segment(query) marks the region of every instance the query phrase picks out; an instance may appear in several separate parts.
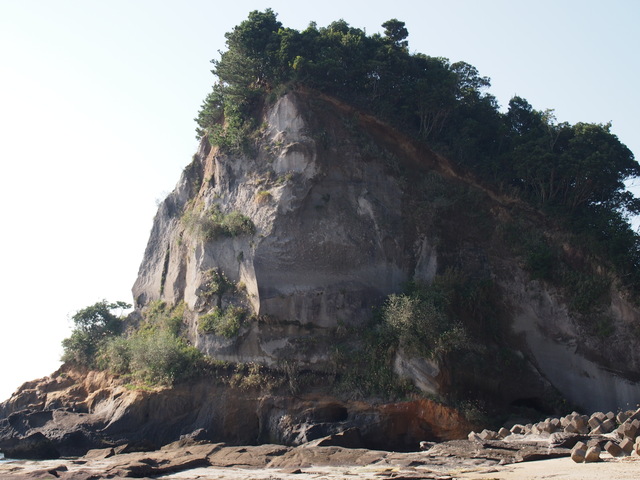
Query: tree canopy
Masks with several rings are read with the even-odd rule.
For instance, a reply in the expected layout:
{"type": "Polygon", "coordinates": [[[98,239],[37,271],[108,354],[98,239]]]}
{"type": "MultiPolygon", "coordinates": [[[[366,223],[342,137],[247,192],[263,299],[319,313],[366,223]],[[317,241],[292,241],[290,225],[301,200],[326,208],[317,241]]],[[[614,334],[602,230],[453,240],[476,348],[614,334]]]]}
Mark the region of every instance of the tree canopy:
{"type": "Polygon", "coordinates": [[[303,85],[337,97],[388,122],[450,158],[496,190],[519,196],[536,207],[568,219],[567,224],[587,235],[612,259],[622,273],[640,288],[640,240],[628,223],[628,215],[640,213],[640,202],[624,187],[625,180],[640,175],[640,168],[632,153],[611,131],[611,124],[557,123],[552,110],[537,111],[522,97],[511,98],[506,113],[500,112],[496,99],[488,93],[490,78],[481,75],[475,67],[463,61],[452,63],[447,59],[409,51],[408,32],[404,22],[393,18],[382,24],[383,32],[370,35],[340,19],[322,28],[312,22],[302,31],[284,27],[272,10],[250,12],[248,18],[226,34],[227,48],[214,63],[213,71],[218,81],[206,99],[197,118],[199,137],[207,135],[223,149],[241,149],[250,130],[256,126],[253,114],[264,99],[284,86],[303,85]]]}
{"type": "Polygon", "coordinates": [[[120,301],[112,303],[103,300],[78,311],[73,315],[74,328],[71,336],[63,340],[64,353],[62,359],[79,365],[94,366],[96,354],[103,343],[108,339],[120,333],[122,325],[122,318],[112,312],[117,309],[121,311],[131,308],[130,304],[120,301]]]}

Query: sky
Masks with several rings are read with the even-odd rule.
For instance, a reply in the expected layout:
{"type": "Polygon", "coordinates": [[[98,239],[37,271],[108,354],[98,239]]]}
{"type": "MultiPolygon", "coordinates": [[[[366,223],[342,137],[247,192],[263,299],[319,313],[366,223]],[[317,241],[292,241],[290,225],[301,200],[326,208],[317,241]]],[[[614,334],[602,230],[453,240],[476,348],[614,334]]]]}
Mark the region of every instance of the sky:
{"type": "MultiPolygon", "coordinates": [[[[393,17],[406,22],[410,51],[468,62],[493,81],[490,91],[504,107],[514,94],[526,98],[537,110],[554,109],[558,121],[612,123],[612,130],[640,159],[640,104],[638,51],[640,47],[640,2],[633,0],[551,0],[521,1],[505,0],[337,1],[309,2],[275,1],[135,0],[0,0],[0,199],[3,226],[0,241],[0,402],[24,382],[53,373],[60,366],[61,340],[69,335],[74,312],[103,299],[132,302],[131,293],[158,203],[171,191],[197,148],[194,117],[214,81],[210,61],[226,48],[224,35],[255,10],[273,9],[284,26],[303,30],[312,20],[322,27],[340,18],[370,34],[383,31],[380,25],[393,17]]],[[[634,191],[640,190],[640,181],[634,181],[634,191]]]]}

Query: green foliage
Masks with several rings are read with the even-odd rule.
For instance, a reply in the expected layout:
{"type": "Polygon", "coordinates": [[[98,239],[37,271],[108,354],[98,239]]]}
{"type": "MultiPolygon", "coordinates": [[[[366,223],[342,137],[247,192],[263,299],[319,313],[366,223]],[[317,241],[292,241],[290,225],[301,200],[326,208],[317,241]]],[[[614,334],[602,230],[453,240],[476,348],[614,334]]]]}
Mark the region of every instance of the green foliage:
{"type": "Polygon", "coordinates": [[[164,330],[176,336],[180,334],[186,307],[184,302],[181,302],[173,308],[169,308],[167,304],[161,300],[156,300],[147,305],[143,312],[144,322],[140,325],[140,329],[145,330],[164,330]]]}
{"type": "Polygon", "coordinates": [[[101,346],[95,366],[115,373],[128,375],[137,382],[144,382],[151,385],[163,384],[168,385],[192,377],[201,371],[203,363],[203,356],[196,348],[189,345],[180,335],[185,309],[183,302],[171,309],[163,301],[154,301],[143,310],[143,319],[137,330],[128,332],[124,335],[111,337],[101,346]]]}
{"type": "Polygon", "coordinates": [[[467,98],[471,92],[488,86],[488,79],[479,76],[473,67],[462,68],[463,62],[452,65],[445,59],[410,54],[407,41],[408,33],[404,23],[394,18],[384,23],[385,35],[367,36],[363,30],[349,26],[344,20],[333,22],[328,27],[319,29],[313,23],[303,32],[283,27],[272,10],[268,9],[263,12],[252,11],[248,18],[226,35],[227,49],[218,60],[213,60],[213,72],[218,78],[219,82],[205,100],[197,119],[199,136],[209,135],[213,142],[223,148],[232,149],[239,145],[234,135],[244,136],[256,126],[251,119],[251,114],[269,92],[283,90],[283,85],[299,82],[348,100],[407,127],[414,128],[425,138],[441,128],[458,98],[467,98]]]}
{"type": "Polygon", "coordinates": [[[587,274],[578,270],[572,269],[564,272],[562,282],[569,294],[570,300],[569,306],[572,311],[584,314],[593,313],[598,307],[606,304],[609,299],[610,280],[599,275],[587,274]]]}
{"type": "Polygon", "coordinates": [[[117,374],[128,374],[131,370],[131,340],[125,336],[116,336],[108,340],[104,345],[97,360],[97,365],[100,369],[107,370],[117,374]]]}
{"type": "Polygon", "coordinates": [[[270,369],[264,366],[254,362],[248,363],[239,363],[235,365],[234,371],[229,380],[230,385],[245,391],[252,390],[271,391],[282,386],[285,382],[285,376],[277,373],[270,369]]]}
{"type": "Polygon", "coordinates": [[[394,399],[403,398],[415,390],[410,384],[399,379],[393,372],[392,365],[394,354],[397,347],[397,338],[386,324],[375,321],[369,325],[355,329],[346,329],[346,338],[336,338],[332,359],[336,366],[336,372],[337,376],[334,388],[340,394],[355,398],[368,398],[378,396],[387,399],[394,399]],[[350,339],[358,338],[360,342],[355,344],[350,339]]]}
{"type": "Polygon", "coordinates": [[[431,286],[418,284],[410,286],[409,293],[399,295],[393,294],[388,297],[382,309],[382,318],[403,346],[413,353],[432,358],[441,358],[455,350],[467,348],[468,339],[463,325],[449,314],[451,310],[452,291],[441,281],[436,281],[431,286]]]}
{"type": "Polygon", "coordinates": [[[525,269],[531,274],[532,278],[547,280],[552,280],[555,268],[558,261],[558,257],[549,244],[542,236],[539,236],[535,235],[528,235],[523,245],[523,249],[525,252],[525,269]]]}
{"type": "Polygon", "coordinates": [[[244,235],[253,235],[256,231],[255,226],[250,218],[236,211],[233,211],[227,214],[222,213],[218,206],[216,205],[201,213],[192,208],[187,210],[182,217],[183,222],[189,229],[197,231],[205,241],[211,241],[223,237],[236,237],[244,235]]]}
{"type": "Polygon", "coordinates": [[[89,367],[94,367],[96,363],[96,357],[99,350],[108,339],[121,333],[122,318],[112,312],[117,309],[121,311],[130,308],[129,304],[120,301],[113,303],[102,300],[75,313],[72,318],[74,322],[74,328],[70,337],[63,340],[62,344],[63,348],[62,361],[89,367]]]}
{"type": "Polygon", "coordinates": [[[585,259],[581,261],[569,258],[559,249],[552,247],[551,239],[545,238],[541,232],[532,225],[526,225],[518,223],[504,225],[503,230],[503,236],[510,248],[524,260],[524,267],[530,274],[532,278],[543,280],[558,288],[566,297],[569,309],[579,324],[592,334],[602,338],[612,334],[613,325],[612,320],[603,313],[610,301],[611,278],[595,271],[585,259]]]}
{"type": "Polygon", "coordinates": [[[222,297],[228,293],[235,293],[237,290],[237,286],[232,281],[231,282],[220,268],[207,270],[204,275],[204,280],[198,291],[198,296],[203,299],[206,304],[210,304],[215,300],[218,308],[221,309],[222,305],[222,297]]]}
{"type": "Polygon", "coordinates": [[[197,364],[203,355],[194,347],[190,346],[181,338],[165,330],[142,331],[129,338],[129,346],[130,358],[129,362],[130,369],[135,379],[152,383],[171,384],[177,380],[181,380],[191,377],[196,372],[197,364]]]}
{"type": "Polygon", "coordinates": [[[223,309],[216,307],[210,312],[199,317],[199,321],[198,328],[201,333],[210,333],[227,338],[233,338],[237,336],[243,321],[247,314],[246,309],[235,306],[229,306],[223,309]]]}

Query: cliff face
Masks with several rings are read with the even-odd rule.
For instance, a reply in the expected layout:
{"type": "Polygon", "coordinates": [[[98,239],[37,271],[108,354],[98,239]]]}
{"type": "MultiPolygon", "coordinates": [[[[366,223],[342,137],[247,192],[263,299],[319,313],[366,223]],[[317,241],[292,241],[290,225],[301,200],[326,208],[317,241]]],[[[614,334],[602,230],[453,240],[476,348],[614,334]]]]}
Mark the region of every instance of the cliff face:
{"type": "Polygon", "coordinates": [[[241,285],[244,291],[232,298],[224,298],[222,303],[242,303],[260,320],[244,325],[239,338],[230,341],[197,332],[195,317],[190,329],[192,340],[200,349],[221,359],[240,362],[255,361],[272,365],[283,359],[293,359],[310,366],[325,364],[329,360],[326,345],[302,356],[297,345],[311,336],[321,344],[327,333],[342,325],[361,325],[371,317],[371,308],[415,275],[427,279],[435,273],[435,257],[426,239],[416,241],[402,235],[403,192],[399,181],[387,172],[388,167],[378,159],[366,159],[349,138],[340,118],[313,128],[302,115],[310,109],[299,95],[290,94],[279,101],[269,110],[256,155],[228,157],[210,149],[205,141],[177,187],[160,208],[133,292],[138,308],[158,298],[174,304],[183,300],[192,312],[203,314],[211,306],[203,302],[202,291],[212,268],[222,272],[230,282],[241,285]],[[192,209],[204,216],[214,205],[224,213],[239,212],[251,218],[256,230],[254,235],[224,236],[206,242],[184,223],[184,210],[192,209]],[[327,149],[320,144],[330,136],[335,144],[327,149]]]}
{"type": "Polygon", "coordinates": [[[459,412],[426,399],[380,405],[363,402],[344,402],[332,397],[314,395],[294,396],[265,395],[258,389],[235,388],[207,378],[169,388],[146,391],[128,388],[124,381],[102,372],[90,372],[64,367],[52,376],[26,383],[8,400],[0,406],[0,450],[9,458],[52,458],[81,455],[90,449],[121,445],[121,451],[131,451],[156,449],[180,438],[190,437],[196,440],[222,441],[234,445],[251,445],[268,443],[298,445],[347,430],[357,431],[358,446],[373,449],[415,450],[421,440],[443,440],[465,437],[471,426],[459,412]]]}
{"type": "MultiPolygon", "coordinates": [[[[388,294],[400,292],[407,281],[431,282],[436,275],[454,269],[494,283],[499,293],[501,340],[487,347],[496,351],[507,347],[521,362],[519,373],[510,375],[497,363],[488,369],[502,372],[493,384],[479,366],[421,358],[399,349],[395,354],[395,372],[413,382],[422,391],[434,394],[477,388],[507,404],[539,405],[553,388],[571,402],[589,409],[617,409],[640,399],[638,335],[640,314],[612,286],[609,303],[599,312],[613,324],[615,333],[602,338],[590,338],[569,310],[567,296],[547,283],[535,280],[523,269],[522,260],[508,250],[500,233],[516,216],[536,215],[514,201],[501,199],[457,174],[444,158],[418,147],[396,131],[329,98],[298,91],[287,94],[266,109],[261,130],[250,154],[225,155],[204,141],[176,188],[160,206],[133,291],[137,309],[159,299],[174,305],[183,300],[187,306],[189,338],[200,350],[221,360],[278,365],[292,361],[300,368],[328,371],[335,369],[332,354],[337,331],[365,324],[388,294]],[[199,330],[199,321],[216,306],[223,308],[232,304],[249,312],[238,333],[230,338],[199,330]],[[239,212],[252,220],[256,232],[203,237],[201,222],[210,212],[239,212]],[[221,276],[234,287],[207,297],[212,275],[221,276]]],[[[479,333],[490,326],[474,325],[479,333]]]]}

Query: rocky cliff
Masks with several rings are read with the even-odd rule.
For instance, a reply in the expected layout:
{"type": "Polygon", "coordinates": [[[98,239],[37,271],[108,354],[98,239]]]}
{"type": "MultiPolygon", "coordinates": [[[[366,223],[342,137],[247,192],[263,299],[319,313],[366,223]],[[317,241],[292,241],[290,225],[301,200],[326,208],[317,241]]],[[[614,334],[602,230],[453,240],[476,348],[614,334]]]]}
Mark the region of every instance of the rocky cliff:
{"type": "Polygon", "coordinates": [[[603,263],[584,254],[574,240],[542,215],[513,198],[501,197],[452,166],[448,161],[389,126],[330,97],[299,88],[280,97],[257,113],[261,126],[251,136],[248,149],[224,152],[204,140],[176,187],[159,208],[133,290],[136,312],[131,321],[157,302],[184,306],[182,332],[199,350],[225,365],[261,365],[288,378],[289,386],[266,394],[263,388],[244,390],[221,384],[213,376],[151,393],[127,388],[115,378],[96,385],[95,376],[69,371],[33,385],[27,384],[0,408],[3,449],[12,448],[10,438],[30,439],[50,454],[75,454],[92,446],[153,441],[153,448],[200,429],[208,440],[248,443],[277,442],[292,445],[357,426],[367,447],[411,449],[421,440],[463,437],[470,425],[456,413],[429,400],[390,402],[388,392],[375,388],[387,374],[413,398],[432,397],[466,410],[541,415],[576,405],[587,410],[614,410],[637,404],[640,398],[640,311],[627,298],[603,263]],[[430,305],[437,305],[445,289],[449,330],[428,324],[394,343],[383,338],[376,313],[390,295],[402,293],[410,285],[446,285],[432,294],[430,305]],[[540,276],[524,245],[553,245],[566,270],[575,268],[578,287],[589,285],[590,278],[605,279],[596,302],[583,292],[540,276]],[[415,337],[430,342],[437,346],[429,352],[416,347],[415,337]],[[306,374],[316,377],[312,387],[296,380],[306,374]],[[451,342],[451,336],[465,340],[459,346],[451,342]],[[435,348],[448,340],[449,349],[435,348]]]}
{"type": "MultiPolygon", "coordinates": [[[[388,294],[400,292],[408,281],[431,282],[437,275],[454,270],[472,278],[493,282],[498,301],[490,305],[499,325],[467,325],[468,331],[501,328],[499,343],[489,339],[485,349],[511,349],[512,363],[521,360],[521,372],[514,379],[498,364],[487,368],[500,372],[494,385],[473,365],[455,366],[430,359],[410,357],[398,348],[394,364],[397,373],[410,379],[421,391],[439,395],[446,390],[477,389],[508,404],[544,405],[552,386],[569,401],[590,409],[613,409],[636,403],[640,397],[638,335],[639,313],[612,284],[606,305],[597,312],[614,326],[614,333],[600,338],[584,329],[585,316],[570,312],[570,300],[562,289],[536,279],[524,267],[522,257],[504,241],[506,226],[545,221],[514,199],[501,198],[458,172],[444,158],[416,144],[393,129],[330,98],[304,91],[287,93],[265,110],[262,126],[251,154],[224,154],[204,141],[176,188],[160,207],[133,292],[138,309],[159,298],[173,305],[184,300],[190,312],[189,336],[198,348],[216,358],[236,362],[256,362],[274,366],[290,360],[301,368],[335,370],[331,353],[340,329],[366,324],[388,294]],[[252,315],[233,339],[199,331],[197,319],[213,307],[203,296],[213,270],[244,289],[219,297],[220,305],[244,305],[252,315]],[[224,213],[241,212],[255,224],[255,234],[206,238],[184,220],[187,215],[204,217],[213,209],[224,213]]],[[[560,232],[548,233],[567,251],[572,248],[560,232]]]]}
{"type": "Polygon", "coordinates": [[[8,458],[53,458],[82,455],[89,449],[120,446],[120,451],[143,451],[155,449],[181,438],[224,442],[234,445],[252,445],[268,443],[287,445],[301,445],[326,436],[351,431],[349,445],[371,449],[417,450],[419,442],[425,439],[441,440],[465,437],[471,426],[459,412],[427,399],[379,404],[361,401],[345,402],[337,398],[315,393],[294,396],[273,394],[267,395],[259,388],[225,386],[214,378],[205,378],[171,388],[133,389],[122,380],[102,372],[91,372],[64,367],[51,376],[24,384],[0,409],[0,449],[8,458]]]}

